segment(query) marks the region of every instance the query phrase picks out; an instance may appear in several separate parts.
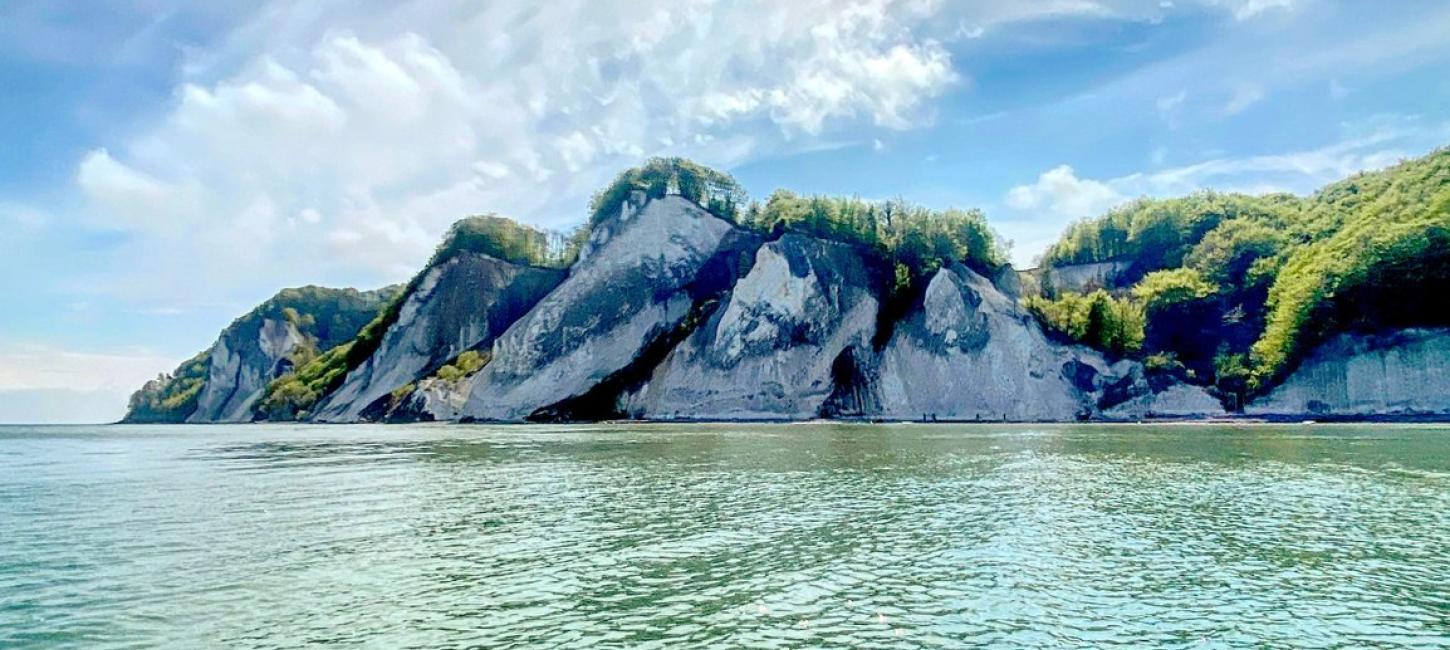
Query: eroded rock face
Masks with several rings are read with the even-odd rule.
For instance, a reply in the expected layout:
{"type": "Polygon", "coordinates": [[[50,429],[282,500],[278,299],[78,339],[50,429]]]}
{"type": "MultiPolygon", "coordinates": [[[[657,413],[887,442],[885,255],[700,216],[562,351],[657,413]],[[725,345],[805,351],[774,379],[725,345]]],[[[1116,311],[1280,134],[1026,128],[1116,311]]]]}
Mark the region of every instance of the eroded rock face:
{"type": "Polygon", "coordinates": [[[881,417],[896,419],[1008,420],[1013,421],[1071,420],[1095,415],[1097,394],[1111,377],[1109,365],[1098,353],[1083,347],[1062,345],[1048,339],[1033,318],[985,278],[967,268],[956,266],[939,270],[930,280],[920,304],[898,323],[881,356],[881,417]]]}
{"type": "Polygon", "coordinates": [[[467,349],[486,346],[562,281],[565,274],[562,270],[538,268],[510,263],[476,252],[464,252],[426,271],[412,293],[405,298],[397,320],[385,333],[375,354],[348,375],[344,383],[317,408],[316,421],[349,422],[361,420],[371,404],[398,388],[418,380],[467,349]]]}
{"type": "Polygon", "coordinates": [[[1086,293],[1097,289],[1117,286],[1121,284],[1121,280],[1131,267],[1131,263],[1124,261],[1108,261],[1103,262],[1076,264],[1048,267],[1043,281],[1057,291],[1067,291],[1086,293]]]}
{"type": "Polygon", "coordinates": [[[741,264],[756,248],[759,240],[676,195],[649,201],[636,210],[628,206],[617,216],[598,226],[569,277],[494,341],[492,361],[466,383],[467,397],[456,416],[482,420],[519,421],[559,402],[584,394],[634,364],[651,344],[675,330],[700,298],[732,284],[741,264]]]}
{"type": "Polygon", "coordinates": [[[254,333],[251,327],[241,326],[227,329],[212,347],[208,378],[199,396],[196,410],[188,417],[187,422],[196,423],[246,422],[252,419],[251,407],[261,395],[269,382],[284,370],[283,365],[289,363],[288,356],[296,348],[309,343],[293,322],[282,319],[263,318],[254,333]]]}
{"type": "Polygon", "coordinates": [[[927,286],[920,304],[898,323],[881,357],[881,417],[892,419],[932,419],[1000,421],[1066,421],[1092,418],[1205,417],[1223,414],[1220,403],[1201,388],[1175,383],[1155,388],[1145,377],[1141,365],[1128,360],[1110,364],[1099,353],[1086,347],[1059,343],[1048,337],[1034,318],[984,277],[965,267],[955,266],[939,270],[927,286]]]}
{"type": "Polygon", "coordinates": [[[1112,420],[1139,420],[1160,418],[1177,419],[1195,419],[1228,416],[1219,400],[1211,395],[1202,387],[1165,379],[1157,382],[1146,379],[1141,365],[1133,362],[1120,362],[1117,376],[1121,377],[1116,384],[1109,385],[1099,403],[1106,401],[1111,405],[1102,412],[1102,418],[1112,420]]]}
{"type": "Polygon", "coordinates": [[[749,271],[708,319],[666,357],[643,388],[630,397],[627,410],[632,416],[657,419],[805,419],[828,415],[855,415],[873,407],[870,348],[887,273],[880,263],[865,257],[850,246],[789,234],[760,248],[749,271]]]}
{"type": "Polygon", "coordinates": [[[1266,396],[1250,404],[1245,410],[1250,415],[1300,418],[1305,417],[1443,416],[1450,415],[1450,329],[1409,329],[1381,336],[1341,335],[1317,347],[1285,381],[1266,396]]]}

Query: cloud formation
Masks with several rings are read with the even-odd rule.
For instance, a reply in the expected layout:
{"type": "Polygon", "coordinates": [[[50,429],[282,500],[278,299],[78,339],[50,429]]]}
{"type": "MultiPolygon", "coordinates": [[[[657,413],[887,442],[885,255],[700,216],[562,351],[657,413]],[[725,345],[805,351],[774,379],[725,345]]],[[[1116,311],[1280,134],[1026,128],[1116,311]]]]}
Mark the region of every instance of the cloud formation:
{"type": "Polygon", "coordinates": [[[1005,200],[1009,207],[1021,211],[1042,212],[1058,218],[1078,218],[1097,214],[1123,200],[1123,196],[1107,184],[1095,180],[1079,178],[1071,166],[1061,165],[1041,174],[1034,184],[1016,186],[1007,193],[1005,200]]]}
{"type": "Polygon", "coordinates": [[[207,259],[174,261],[189,265],[286,264],[292,276],[315,276],[328,270],[397,279],[424,257],[449,222],[488,209],[559,227],[577,221],[588,193],[618,170],[658,153],[689,155],[723,167],[771,151],[798,145],[848,125],[901,131],[931,122],[927,102],[960,80],[942,44],[913,30],[936,9],[931,2],[864,0],[852,2],[744,3],[721,6],[698,2],[551,4],[503,3],[475,11],[455,2],[415,3],[377,12],[306,17],[273,8],[235,36],[231,48],[248,54],[193,64],[195,78],[179,86],[173,109],[148,130],[127,141],[91,151],[78,165],[75,182],[109,226],[144,232],[137,245],[154,251],[202,248],[207,259]]]}
{"type": "MultiPolygon", "coordinates": [[[[883,131],[909,130],[933,123],[936,99],[971,82],[947,47],[963,30],[976,37],[1014,23],[1066,16],[1149,21],[1170,10],[1156,2],[1137,0],[949,4],[933,0],[802,0],[798,2],[671,0],[479,4],[457,0],[421,0],[412,2],[315,5],[303,11],[291,3],[268,2],[218,44],[186,59],[170,110],[136,132],[95,148],[78,163],[74,181],[89,202],[85,212],[99,225],[134,233],[112,263],[162,280],[141,285],[117,283],[113,291],[138,295],[216,289],[232,282],[238,266],[251,269],[250,285],[400,280],[425,257],[449,223],[466,214],[493,210],[553,228],[577,223],[589,194],[616,172],[653,154],[683,155],[726,168],[766,156],[852,142],[869,143],[883,131]]],[[[1203,1],[1239,15],[1254,15],[1262,2],[1203,1]]]]}

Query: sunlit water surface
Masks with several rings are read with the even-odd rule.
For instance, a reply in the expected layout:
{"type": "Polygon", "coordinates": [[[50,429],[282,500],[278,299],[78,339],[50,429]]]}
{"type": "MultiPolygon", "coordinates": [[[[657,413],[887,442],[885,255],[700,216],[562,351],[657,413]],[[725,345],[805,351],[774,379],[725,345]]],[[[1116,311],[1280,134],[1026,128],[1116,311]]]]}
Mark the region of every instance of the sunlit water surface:
{"type": "Polygon", "coordinates": [[[499,427],[0,427],[0,647],[289,647],[332,645],[390,648],[477,647],[1450,647],[1450,428],[1421,426],[856,426],[782,425],[499,427]]]}

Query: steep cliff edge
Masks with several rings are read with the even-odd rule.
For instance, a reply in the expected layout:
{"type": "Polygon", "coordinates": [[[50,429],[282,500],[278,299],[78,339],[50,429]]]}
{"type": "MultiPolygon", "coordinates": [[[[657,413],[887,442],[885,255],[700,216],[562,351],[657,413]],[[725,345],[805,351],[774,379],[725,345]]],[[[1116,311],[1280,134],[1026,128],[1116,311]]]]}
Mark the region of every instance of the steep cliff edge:
{"type": "MultiPolygon", "coordinates": [[[[426,416],[441,420],[463,418],[517,422],[531,417],[564,418],[584,417],[580,410],[608,412],[612,404],[571,402],[633,367],[650,348],[676,329],[700,300],[733,283],[741,263],[758,245],[758,239],[681,197],[672,195],[645,201],[638,194],[616,215],[596,225],[569,277],[494,341],[489,364],[457,389],[467,396],[461,400],[419,398],[436,410],[425,410],[426,416]]],[[[610,401],[608,395],[587,401],[610,401]]]]}
{"type": "Polygon", "coordinates": [[[207,382],[199,397],[196,410],[186,421],[193,423],[218,422],[246,422],[251,420],[251,407],[272,379],[284,372],[283,367],[292,364],[291,353],[307,346],[308,341],[293,321],[264,318],[258,322],[255,334],[244,328],[222,335],[211,349],[207,382]]]}
{"type": "Polygon", "coordinates": [[[881,357],[881,416],[894,419],[918,419],[926,417],[961,420],[1071,420],[1095,413],[1094,396],[1109,369],[1101,355],[1084,347],[1060,345],[1049,340],[1032,317],[980,275],[959,265],[939,270],[930,280],[919,304],[897,326],[881,357]]]}
{"type": "Polygon", "coordinates": [[[870,378],[871,342],[877,324],[879,301],[890,273],[883,264],[848,245],[789,234],[760,248],[751,268],[712,315],[665,358],[642,388],[630,398],[625,411],[633,416],[654,419],[801,419],[841,415],[857,415],[875,407],[870,378]]]}
{"type": "Polygon", "coordinates": [[[246,422],[252,419],[251,408],[271,380],[320,353],[352,339],[398,292],[398,287],[366,292],[353,289],[334,289],[310,286],[283,290],[225,328],[210,349],[183,365],[175,374],[151,381],[133,396],[125,422],[246,422]]]}
{"type": "Polygon", "coordinates": [[[396,321],[386,330],[376,351],[362,365],[348,373],[342,385],[319,404],[312,419],[323,422],[357,422],[374,402],[413,382],[466,350],[491,346],[493,340],[563,280],[565,271],[512,263],[481,253],[464,251],[427,270],[403,302],[396,321]]]}
{"type": "Polygon", "coordinates": [[[1317,347],[1287,379],[1265,396],[1253,402],[1245,409],[1247,414],[1268,417],[1321,417],[1450,416],[1450,328],[1408,329],[1376,336],[1343,334],[1317,347]]]}
{"type": "Polygon", "coordinates": [[[552,233],[487,214],[460,220],[400,298],[337,320],[338,308],[264,306],[234,323],[210,349],[146,385],[133,398],[127,421],[398,420],[796,419],[816,417],[1022,421],[1217,416],[1257,395],[1247,414],[1283,417],[1450,417],[1450,397],[1444,385],[1448,330],[1407,330],[1383,337],[1341,336],[1341,332],[1446,326],[1450,317],[1441,301],[1402,298],[1441,295],[1450,285],[1447,174],[1450,149],[1328,186],[1311,197],[1202,194],[1171,200],[1139,200],[1072,227],[1044,256],[1042,268],[1018,274],[981,212],[777,191],[757,203],[728,175],[677,158],[659,158],[623,172],[591,200],[588,219],[572,234],[552,233]]]}
{"type": "Polygon", "coordinates": [[[1197,417],[1222,414],[1220,404],[1200,388],[1178,384],[1151,386],[1138,363],[1126,360],[1110,365],[1101,354],[1084,346],[1060,344],[1047,336],[1034,318],[986,278],[958,264],[935,272],[916,307],[897,324],[880,358],[880,417],[895,419],[931,418],[956,420],[1063,421],[1099,417],[1109,408],[1109,417],[1138,418],[1154,416],[1197,417]]]}

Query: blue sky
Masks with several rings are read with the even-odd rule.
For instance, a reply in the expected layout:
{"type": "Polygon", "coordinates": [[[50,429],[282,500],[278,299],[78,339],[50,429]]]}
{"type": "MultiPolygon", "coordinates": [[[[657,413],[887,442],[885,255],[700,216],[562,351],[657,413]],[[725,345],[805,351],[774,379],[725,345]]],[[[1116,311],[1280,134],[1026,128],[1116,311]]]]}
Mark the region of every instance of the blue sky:
{"type": "Polygon", "coordinates": [[[1339,2],[1328,0],[852,0],[772,2],[649,0],[539,3],[500,1],[182,3],[154,0],[113,3],[13,0],[0,7],[0,278],[0,421],[97,421],[119,417],[130,389],[208,345],[228,322],[282,287],[306,284],[371,287],[404,280],[422,263],[450,222],[469,213],[496,212],[552,228],[580,222],[589,195],[618,171],[653,155],[683,155],[732,171],[757,198],[779,188],[984,209],[1023,267],[1070,222],[1139,195],[1177,195],[1200,189],[1307,192],[1327,182],[1450,143],[1450,5],[1441,1],[1339,2]]]}

